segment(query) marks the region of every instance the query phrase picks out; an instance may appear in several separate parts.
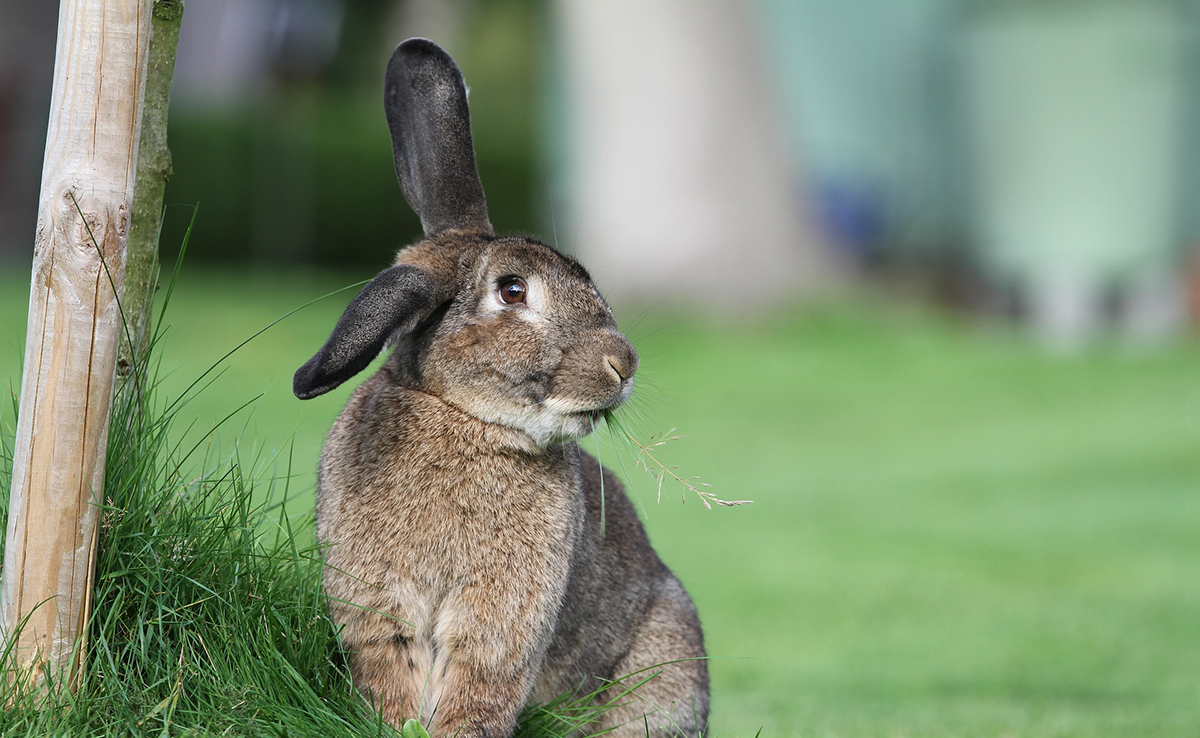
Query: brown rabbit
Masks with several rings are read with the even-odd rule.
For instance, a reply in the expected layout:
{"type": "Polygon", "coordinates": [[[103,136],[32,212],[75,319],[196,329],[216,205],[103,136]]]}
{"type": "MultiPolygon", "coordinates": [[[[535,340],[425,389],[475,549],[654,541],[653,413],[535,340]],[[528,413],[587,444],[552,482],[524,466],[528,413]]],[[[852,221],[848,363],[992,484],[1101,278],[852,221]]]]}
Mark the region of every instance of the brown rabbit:
{"type": "Polygon", "coordinates": [[[705,729],[709,699],[705,653],[695,607],[679,582],[658,558],[618,480],[573,442],[629,397],[639,359],[582,265],[537,241],[493,235],[472,146],[466,92],[457,65],[441,48],[424,39],[409,39],[395,50],[386,73],[385,104],[401,187],[422,222],[427,238],[405,250],[350,303],[324,347],[294,375],[294,394],[305,400],[331,390],[363,369],[389,343],[395,348],[382,368],[355,391],[328,436],[320,464],[317,509],[318,533],[326,554],[324,583],[358,687],[395,726],[417,717],[437,736],[510,736],[524,705],[609,687],[596,702],[619,701],[590,731],[616,727],[615,735],[696,736],[705,729]]]}

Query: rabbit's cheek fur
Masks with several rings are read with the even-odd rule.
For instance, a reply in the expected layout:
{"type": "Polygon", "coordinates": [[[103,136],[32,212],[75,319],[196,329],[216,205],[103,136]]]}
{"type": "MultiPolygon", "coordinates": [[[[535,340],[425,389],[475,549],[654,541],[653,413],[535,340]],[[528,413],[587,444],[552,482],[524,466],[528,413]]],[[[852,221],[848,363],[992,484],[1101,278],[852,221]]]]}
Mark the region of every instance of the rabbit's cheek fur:
{"type": "Polygon", "coordinates": [[[549,393],[553,367],[558,363],[560,351],[542,349],[546,344],[544,335],[539,335],[534,326],[496,325],[501,322],[515,323],[521,319],[507,315],[507,321],[493,321],[488,324],[468,324],[435,340],[431,353],[434,357],[425,366],[425,388],[452,405],[480,420],[522,430],[524,418],[540,404],[549,393]],[[503,334],[498,341],[496,333],[503,334]]]}

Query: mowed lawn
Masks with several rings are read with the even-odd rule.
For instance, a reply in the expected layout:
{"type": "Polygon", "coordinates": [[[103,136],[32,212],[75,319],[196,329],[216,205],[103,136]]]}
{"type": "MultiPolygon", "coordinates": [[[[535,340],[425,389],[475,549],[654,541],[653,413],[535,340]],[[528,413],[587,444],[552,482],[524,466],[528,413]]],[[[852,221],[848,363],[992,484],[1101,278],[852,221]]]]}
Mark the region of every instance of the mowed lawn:
{"type": "MultiPolygon", "coordinates": [[[[673,317],[669,309],[620,315],[644,360],[626,423],[642,441],[673,428],[689,437],[656,450],[684,476],[698,475],[721,498],[755,500],[744,508],[705,510],[668,479],[657,502],[655,481],[634,466],[635,456],[601,432],[599,454],[631,483],[657,548],[697,600],[712,658],[714,736],[767,736],[1192,736],[1200,734],[1200,343],[1192,339],[1158,352],[1133,352],[1112,345],[1070,358],[1050,356],[1008,330],[877,298],[789,310],[768,319],[716,325],[673,317]]],[[[292,472],[292,509],[298,518],[310,513],[313,472],[322,438],[350,389],[302,403],[290,394],[290,375],[322,342],[351,292],[307,308],[261,335],[224,364],[222,373],[182,411],[195,420],[195,436],[244,403],[262,395],[196,453],[227,454],[240,436],[239,459],[267,474],[292,472]]],[[[162,361],[165,395],[177,394],[224,353],[265,324],[315,296],[370,275],[210,270],[187,267],[170,312],[162,361]]],[[[0,265],[0,382],[16,384],[27,297],[27,265],[0,265]]],[[[2,403],[0,424],[13,426],[9,403],[2,403]]]]}

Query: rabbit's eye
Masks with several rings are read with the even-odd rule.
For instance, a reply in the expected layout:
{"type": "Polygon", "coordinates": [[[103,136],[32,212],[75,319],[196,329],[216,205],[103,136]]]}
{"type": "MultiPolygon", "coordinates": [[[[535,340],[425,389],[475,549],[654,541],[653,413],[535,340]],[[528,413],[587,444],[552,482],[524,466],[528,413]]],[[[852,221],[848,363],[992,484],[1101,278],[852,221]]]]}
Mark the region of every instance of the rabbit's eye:
{"type": "Polygon", "coordinates": [[[510,277],[501,281],[498,292],[501,301],[510,305],[524,303],[526,299],[527,287],[525,281],[516,277],[510,277]]]}

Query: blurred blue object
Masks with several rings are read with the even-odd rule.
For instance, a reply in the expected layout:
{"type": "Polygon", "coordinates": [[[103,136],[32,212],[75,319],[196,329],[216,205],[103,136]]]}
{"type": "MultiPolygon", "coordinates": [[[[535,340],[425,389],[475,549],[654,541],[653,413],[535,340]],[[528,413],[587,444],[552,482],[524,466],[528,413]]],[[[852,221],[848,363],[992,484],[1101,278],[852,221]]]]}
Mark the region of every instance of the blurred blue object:
{"type": "Polygon", "coordinates": [[[885,251],[918,252],[940,248],[954,231],[954,201],[947,195],[952,155],[946,131],[950,117],[941,55],[954,0],[759,0],[760,25],[799,182],[812,187],[806,209],[815,212],[823,228],[844,249],[861,256],[879,256],[885,251]]]}
{"type": "Polygon", "coordinates": [[[830,240],[838,249],[859,260],[868,260],[878,256],[884,229],[884,197],[883,188],[875,184],[828,177],[818,181],[811,191],[818,223],[830,240]]]}

